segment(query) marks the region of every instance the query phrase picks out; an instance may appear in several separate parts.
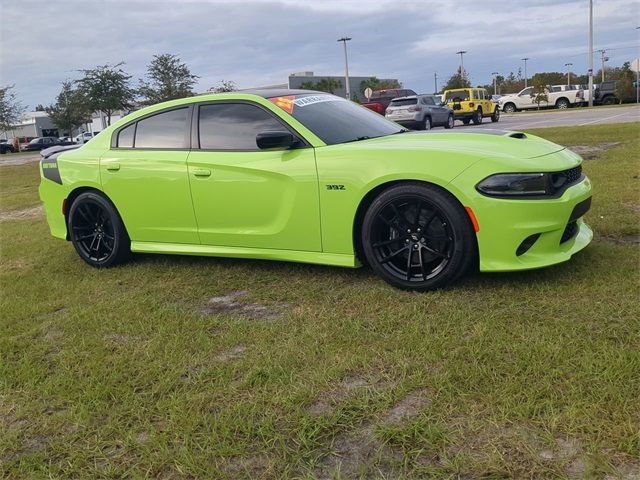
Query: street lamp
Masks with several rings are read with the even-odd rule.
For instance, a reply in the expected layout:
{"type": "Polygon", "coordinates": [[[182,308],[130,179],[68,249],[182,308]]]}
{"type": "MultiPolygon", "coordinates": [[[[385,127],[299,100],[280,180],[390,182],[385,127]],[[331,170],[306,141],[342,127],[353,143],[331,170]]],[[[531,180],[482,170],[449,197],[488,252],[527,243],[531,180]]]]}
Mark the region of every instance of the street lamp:
{"type": "Polygon", "coordinates": [[[527,62],[530,58],[528,57],[527,57],[520,59],[524,61],[524,72],[525,88],[527,88],[527,62]]]}
{"type": "Polygon", "coordinates": [[[605,62],[609,60],[609,59],[610,58],[605,56],[606,50],[602,49],[597,51],[601,53],[601,81],[604,82],[605,80],[605,62]]]}
{"type": "Polygon", "coordinates": [[[463,55],[468,52],[466,51],[459,51],[455,53],[460,55],[460,87],[461,87],[465,86],[463,84],[465,76],[464,77],[464,72],[463,55]]]}
{"type": "Polygon", "coordinates": [[[492,72],[494,84],[494,95],[497,95],[497,75],[500,73],[498,72],[492,72]]]}
{"type": "Polygon", "coordinates": [[[567,85],[571,84],[570,83],[570,67],[574,64],[572,63],[565,63],[565,67],[567,67],[567,85]]]}
{"type": "Polygon", "coordinates": [[[588,42],[589,58],[588,81],[589,99],[588,106],[593,108],[593,0],[589,0],[589,31],[588,42]]]}
{"type": "Polygon", "coordinates": [[[337,40],[339,42],[343,42],[344,49],[345,65],[345,80],[346,98],[350,100],[350,94],[349,77],[348,64],[347,49],[346,42],[351,40],[351,37],[343,37],[337,40]]]}

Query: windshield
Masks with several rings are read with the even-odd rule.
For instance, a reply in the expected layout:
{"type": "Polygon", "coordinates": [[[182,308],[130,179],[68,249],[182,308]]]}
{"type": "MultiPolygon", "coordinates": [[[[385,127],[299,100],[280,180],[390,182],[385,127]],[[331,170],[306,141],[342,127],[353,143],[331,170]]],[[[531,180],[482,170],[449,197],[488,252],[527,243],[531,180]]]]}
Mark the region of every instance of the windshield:
{"type": "Polygon", "coordinates": [[[34,139],[30,141],[29,140],[29,144],[36,144],[41,142],[43,140],[39,138],[36,138],[34,139]]]}
{"type": "Polygon", "coordinates": [[[401,132],[403,128],[380,115],[351,101],[329,94],[303,94],[269,98],[270,101],[290,114],[328,145],[379,137],[401,132]]]}

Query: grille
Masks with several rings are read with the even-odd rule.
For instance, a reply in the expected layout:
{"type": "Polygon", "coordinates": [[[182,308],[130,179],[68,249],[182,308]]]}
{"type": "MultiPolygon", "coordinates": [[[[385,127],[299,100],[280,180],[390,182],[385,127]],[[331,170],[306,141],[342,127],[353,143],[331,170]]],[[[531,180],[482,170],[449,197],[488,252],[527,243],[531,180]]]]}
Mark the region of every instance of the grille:
{"type": "Polygon", "coordinates": [[[582,174],[582,169],[581,165],[578,166],[573,168],[565,171],[566,172],[563,172],[567,180],[567,183],[572,183],[577,182],[580,178],[582,174]]]}
{"type": "Polygon", "coordinates": [[[566,242],[573,238],[576,234],[578,230],[577,223],[576,221],[571,221],[573,222],[568,223],[564,231],[560,241],[561,244],[566,242]]]}
{"type": "Polygon", "coordinates": [[[563,171],[557,172],[550,174],[551,183],[552,187],[552,192],[557,193],[563,192],[567,188],[573,184],[577,183],[582,177],[582,168],[580,164],[579,166],[563,171]]]}

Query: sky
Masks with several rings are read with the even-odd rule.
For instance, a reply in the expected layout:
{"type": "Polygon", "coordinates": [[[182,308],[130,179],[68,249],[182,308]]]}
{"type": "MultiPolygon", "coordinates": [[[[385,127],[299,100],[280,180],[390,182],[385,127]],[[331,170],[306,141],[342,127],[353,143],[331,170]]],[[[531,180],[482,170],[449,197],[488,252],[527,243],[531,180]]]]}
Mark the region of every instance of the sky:
{"type": "MultiPolygon", "coordinates": [[[[463,63],[473,85],[490,83],[492,71],[506,76],[524,66],[521,59],[528,56],[527,76],[539,71],[566,71],[565,63],[573,63],[572,71],[585,74],[588,67],[588,0],[437,0],[248,0],[244,1],[192,0],[0,0],[0,85],[15,84],[16,95],[27,108],[53,103],[63,80],[80,78],[78,70],[125,61],[124,69],[132,75],[135,86],[155,53],[176,53],[199,78],[197,92],[205,91],[223,79],[234,81],[240,89],[286,82],[292,72],[312,71],[320,75],[344,75],[344,58],[340,36],[353,37],[348,46],[350,75],[400,79],[404,86],[419,92],[433,92],[435,71],[441,84],[460,66],[457,51],[466,50],[463,63]]],[[[640,56],[640,0],[594,0],[594,49],[606,49],[610,66],[617,66],[640,56]]],[[[594,53],[594,72],[600,67],[600,53],[594,53]]]]}

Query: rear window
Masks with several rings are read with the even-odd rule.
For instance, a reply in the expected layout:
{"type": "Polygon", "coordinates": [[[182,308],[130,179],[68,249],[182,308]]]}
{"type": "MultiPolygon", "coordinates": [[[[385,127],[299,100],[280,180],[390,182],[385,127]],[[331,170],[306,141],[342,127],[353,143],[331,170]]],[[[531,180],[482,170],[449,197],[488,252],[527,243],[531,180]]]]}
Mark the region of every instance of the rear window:
{"type": "Polygon", "coordinates": [[[446,94],[446,100],[449,101],[465,101],[469,100],[469,91],[467,90],[456,90],[454,91],[448,91],[446,94]]]}
{"type": "Polygon", "coordinates": [[[417,103],[417,98],[414,98],[410,99],[399,99],[393,100],[389,105],[393,107],[397,106],[416,105],[417,103]]]}

